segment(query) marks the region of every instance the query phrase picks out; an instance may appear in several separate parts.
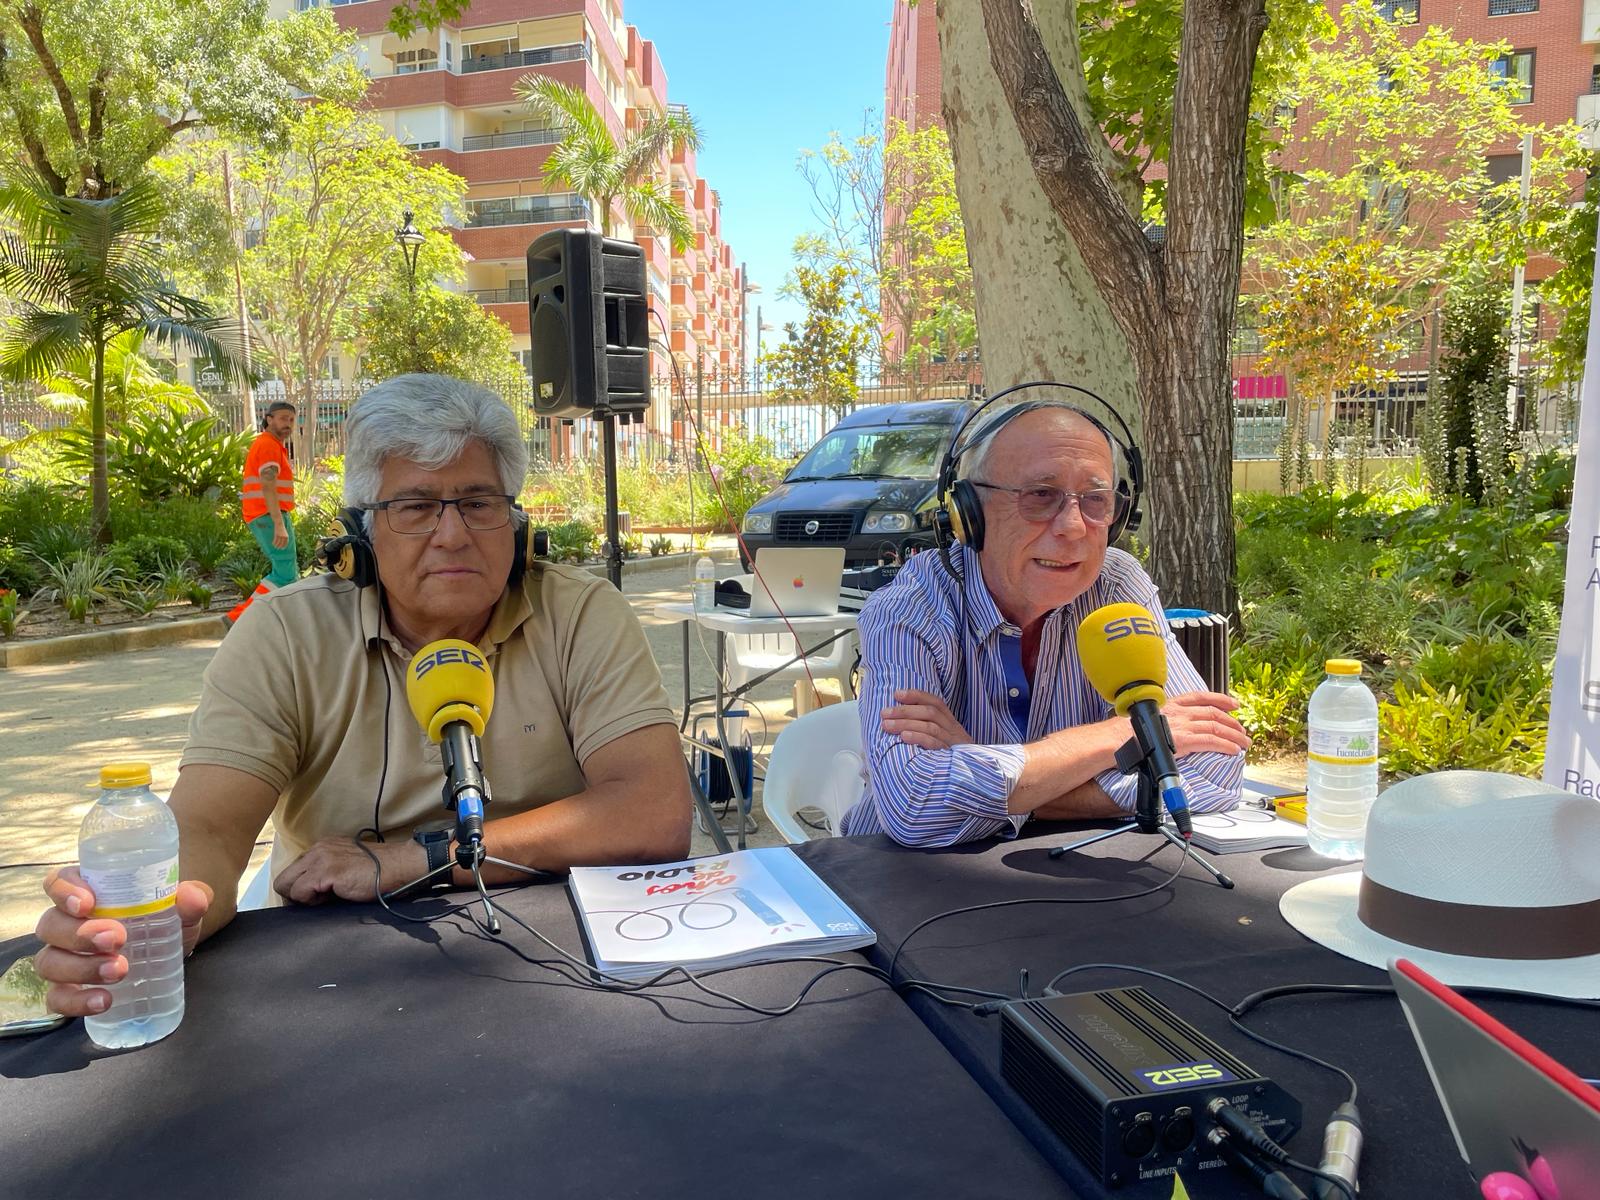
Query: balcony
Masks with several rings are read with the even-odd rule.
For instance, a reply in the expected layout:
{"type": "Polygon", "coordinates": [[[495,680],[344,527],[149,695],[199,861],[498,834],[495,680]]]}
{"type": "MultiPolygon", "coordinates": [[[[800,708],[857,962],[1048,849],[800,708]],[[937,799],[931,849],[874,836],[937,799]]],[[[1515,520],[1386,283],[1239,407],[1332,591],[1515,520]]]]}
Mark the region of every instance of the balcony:
{"type": "Polygon", "coordinates": [[[556,144],[563,138],[561,132],[553,129],[535,130],[463,136],[462,151],[474,151],[556,144]]]}
{"type": "Polygon", "coordinates": [[[481,55],[463,58],[459,68],[462,74],[503,69],[547,65],[554,63],[590,59],[590,51],[587,45],[579,43],[517,51],[496,55],[481,55]]]}
{"type": "Polygon", "coordinates": [[[481,304],[524,303],[528,300],[528,285],[525,282],[502,288],[486,289],[469,289],[467,295],[481,304]]]}
{"type": "Polygon", "coordinates": [[[475,207],[470,211],[464,228],[473,228],[588,220],[588,208],[584,202],[528,207],[486,209],[475,207]]]}
{"type": "Polygon", "coordinates": [[[1488,16],[1497,16],[1533,13],[1539,11],[1540,5],[1539,0],[1488,0],[1488,16]]]}

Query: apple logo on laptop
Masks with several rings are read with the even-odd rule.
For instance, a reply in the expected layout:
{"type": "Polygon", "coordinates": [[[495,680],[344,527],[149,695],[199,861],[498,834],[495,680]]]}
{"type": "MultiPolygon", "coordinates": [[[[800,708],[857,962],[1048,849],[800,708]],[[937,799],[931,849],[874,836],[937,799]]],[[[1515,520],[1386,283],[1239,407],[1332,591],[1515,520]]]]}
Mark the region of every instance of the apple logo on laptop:
{"type": "Polygon", "coordinates": [[[798,590],[804,588],[804,580],[802,576],[796,576],[792,582],[794,588],[798,590]]]}

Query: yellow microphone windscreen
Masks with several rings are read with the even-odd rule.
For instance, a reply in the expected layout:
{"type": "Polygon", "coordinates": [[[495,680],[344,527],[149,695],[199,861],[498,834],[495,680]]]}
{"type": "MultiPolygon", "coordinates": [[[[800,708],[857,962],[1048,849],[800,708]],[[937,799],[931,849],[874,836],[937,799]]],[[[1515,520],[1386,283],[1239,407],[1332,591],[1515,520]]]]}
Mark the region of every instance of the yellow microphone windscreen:
{"type": "Polygon", "coordinates": [[[1158,623],[1148,609],[1134,603],[1116,603],[1094,610],[1080,624],[1076,636],[1080,660],[1091,684],[1119,715],[1125,715],[1133,704],[1142,699],[1152,699],[1159,705],[1165,702],[1164,690],[1167,676],[1167,648],[1158,623]]]}
{"type": "Polygon", "coordinates": [[[434,742],[440,742],[444,725],[454,721],[464,721],[481,737],[493,704],[493,678],[484,657],[473,644],[457,639],[445,639],[429,643],[416,653],[406,670],[405,689],[408,703],[415,718],[434,742]]]}

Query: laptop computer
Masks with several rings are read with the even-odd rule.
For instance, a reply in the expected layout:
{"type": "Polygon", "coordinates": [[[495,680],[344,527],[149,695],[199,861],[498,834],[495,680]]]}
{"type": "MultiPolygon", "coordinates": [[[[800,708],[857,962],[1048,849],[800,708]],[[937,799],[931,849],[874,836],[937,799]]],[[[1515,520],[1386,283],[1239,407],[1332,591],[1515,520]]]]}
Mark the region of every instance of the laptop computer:
{"type": "Polygon", "coordinates": [[[806,547],[793,549],[759,548],[755,554],[749,615],[753,617],[773,617],[783,615],[788,617],[833,615],[839,611],[840,586],[845,556],[844,547],[806,547]]]}
{"type": "Polygon", "coordinates": [[[1460,995],[1406,959],[1394,959],[1388,970],[1462,1157],[1480,1184],[1491,1175],[1504,1175],[1496,1194],[1513,1195],[1520,1180],[1527,1185],[1527,1200],[1600,1200],[1600,1092],[1460,995]]]}

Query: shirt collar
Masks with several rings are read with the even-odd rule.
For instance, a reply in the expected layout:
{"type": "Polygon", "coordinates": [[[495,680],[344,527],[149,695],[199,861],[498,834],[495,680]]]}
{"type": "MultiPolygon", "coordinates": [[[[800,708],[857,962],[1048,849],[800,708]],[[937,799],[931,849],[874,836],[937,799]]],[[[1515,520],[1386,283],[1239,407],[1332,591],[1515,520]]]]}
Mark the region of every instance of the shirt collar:
{"type": "MultiPolygon", "coordinates": [[[[1021,630],[1001,614],[983,579],[978,556],[970,547],[962,545],[957,548],[968,610],[967,618],[978,641],[986,641],[998,630],[1012,636],[1020,636],[1021,630]]],[[[1103,563],[1101,574],[1083,595],[1047,614],[1045,622],[1046,626],[1072,617],[1075,611],[1080,609],[1079,618],[1088,611],[1100,578],[1104,577],[1105,567],[1103,563]]],[[[1073,620],[1072,627],[1076,628],[1077,621],[1073,620]]]]}
{"type": "MultiPolygon", "coordinates": [[[[525,586],[511,587],[507,586],[497,601],[480,648],[490,654],[511,637],[532,614],[533,606],[525,586]]],[[[366,634],[366,645],[370,651],[378,646],[380,637],[404,659],[411,656],[395,635],[391,623],[381,620],[381,586],[362,588],[359,600],[361,627],[366,634]]]]}

